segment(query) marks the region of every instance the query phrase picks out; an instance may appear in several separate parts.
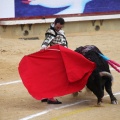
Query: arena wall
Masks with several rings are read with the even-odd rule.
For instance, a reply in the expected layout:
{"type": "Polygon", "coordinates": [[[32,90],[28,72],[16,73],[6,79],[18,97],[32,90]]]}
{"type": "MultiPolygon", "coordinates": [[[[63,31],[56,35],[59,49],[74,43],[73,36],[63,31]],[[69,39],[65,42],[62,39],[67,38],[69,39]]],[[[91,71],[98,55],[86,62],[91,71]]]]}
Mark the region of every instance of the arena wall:
{"type": "MultiPolygon", "coordinates": [[[[3,38],[10,38],[27,39],[43,39],[44,35],[45,32],[48,27],[49,27],[50,23],[37,23],[35,24],[29,24],[13,25],[1,25],[0,28],[0,37],[3,38]]],[[[64,29],[67,36],[68,35],[73,33],[77,33],[79,34],[84,32],[88,33],[92,32],[96,32],[105,31],[105,32],[110,31],[120,31],[120,19],[110,19],[108,20],[98,20],[82,21],[66,22],[64,29]]]]}
{"type": "Polygon", "coordinates": [[[40,0],[2,0],[0,5],[0,37],[3,38],[9,38],[30,39],[43,39],[44,35],[45,32],[51,22],[57,17],[61,17],[65,18],[66,24],[64,29],[67,35],[74,33],[78,33],[79,34],[84,32],[88,33],[93,32],[97,33],[101,31],[115,31],[120,30],[119,26],[120,22],[120,0],[105,0],[101,2],[100,0],[97,1],[93,0],[52,0],[52,2],[47,0],[42,1],[40,0]]]}

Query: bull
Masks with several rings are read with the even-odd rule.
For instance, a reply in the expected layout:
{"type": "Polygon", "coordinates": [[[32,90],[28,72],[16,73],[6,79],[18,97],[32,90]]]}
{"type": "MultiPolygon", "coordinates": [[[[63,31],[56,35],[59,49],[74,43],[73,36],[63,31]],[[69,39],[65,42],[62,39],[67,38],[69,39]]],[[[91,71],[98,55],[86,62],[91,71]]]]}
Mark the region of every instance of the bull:
{"type": "Polygon", "coordinates": [[[112,85],[113,77],[110,71],[108,63],[99,55],[99,53],[102,54],[102,53],[96,46],[92,45],[88,45],[84,46],[81,46],[75,49],[75,52],[77,52],[81,54],[85,57],[91,61],[96,63],[96,68],[92,73],[90,76],[86,85],[88,89],[89,89],[94,93],[97,98],[97,104],[100,105],[101,105],[102,101],[102,99],[104,96],[104,89],[106,90],[110,97],[111,103],[112,104],[118,104],[117,100],[113,94],[112,91],[112,87],[111,89],[112,85]]]}

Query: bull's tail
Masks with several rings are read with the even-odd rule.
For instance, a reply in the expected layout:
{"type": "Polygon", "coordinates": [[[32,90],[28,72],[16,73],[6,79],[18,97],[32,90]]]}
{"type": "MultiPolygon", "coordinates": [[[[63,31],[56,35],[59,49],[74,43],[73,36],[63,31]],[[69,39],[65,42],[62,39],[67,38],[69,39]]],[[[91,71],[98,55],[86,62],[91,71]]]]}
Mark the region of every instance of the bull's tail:
{"type": "Polygon", "coordinates": [[[110,77],[113,82],[113,77],[111,73],[104,71],[101,72],[99,72],[100,76],[102,77],[103,76],[110,77]]]}

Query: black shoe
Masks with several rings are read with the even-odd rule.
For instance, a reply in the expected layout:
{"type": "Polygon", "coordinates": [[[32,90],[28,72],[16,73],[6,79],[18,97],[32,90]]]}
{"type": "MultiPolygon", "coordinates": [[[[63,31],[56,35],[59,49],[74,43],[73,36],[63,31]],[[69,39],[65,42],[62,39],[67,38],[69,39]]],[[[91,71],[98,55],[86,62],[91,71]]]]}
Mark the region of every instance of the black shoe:
{"type": "Polygon", "coordinates": [[[44,99],[42,99],[41,102],[47,102],[49,100],[46,98],[44,99]]]}
{"type": "Polygon", "coordinates": [[[63,103],[57,100],[57,99],[54,101],[48,99],[47,102],[49,104],[61,104],[63,103]]]}

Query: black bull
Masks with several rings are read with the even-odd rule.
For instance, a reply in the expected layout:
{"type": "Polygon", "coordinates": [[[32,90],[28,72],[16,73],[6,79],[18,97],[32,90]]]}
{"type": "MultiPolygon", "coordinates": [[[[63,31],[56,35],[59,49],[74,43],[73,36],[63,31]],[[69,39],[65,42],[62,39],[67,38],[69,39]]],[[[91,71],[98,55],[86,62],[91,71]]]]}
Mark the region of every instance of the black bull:
{"type": "Polygon", "coordinates": [[[101,104],[103,96],[104,96],[104,87],[105,89],[109,95],[110,96],[111,104],[117,104],[117,100],[114,96],[112,92],[112,82],[113,78],[110,71],[108,63],[97,53],[101,53],[102,54],[101,52],[96,46],[92,45],[87,45],[85,46],[81,46],[77,48],[76,49],[75,51],[83,55],[84,56],[88,59],[96,63],[96,68],[91,75],[88,80],[87,85],[86,83],[87,88],[91,90],[96,96],[98,100],[97,103],[97,104],[101,104]]]}

